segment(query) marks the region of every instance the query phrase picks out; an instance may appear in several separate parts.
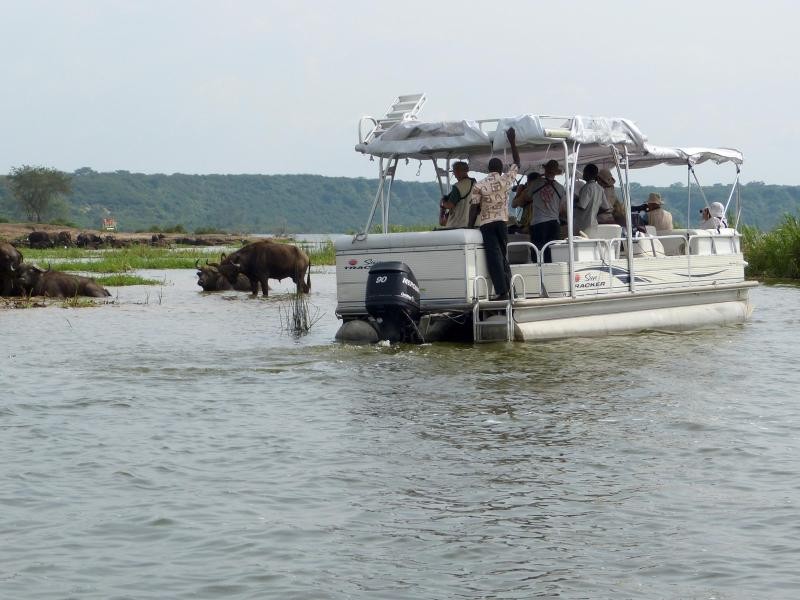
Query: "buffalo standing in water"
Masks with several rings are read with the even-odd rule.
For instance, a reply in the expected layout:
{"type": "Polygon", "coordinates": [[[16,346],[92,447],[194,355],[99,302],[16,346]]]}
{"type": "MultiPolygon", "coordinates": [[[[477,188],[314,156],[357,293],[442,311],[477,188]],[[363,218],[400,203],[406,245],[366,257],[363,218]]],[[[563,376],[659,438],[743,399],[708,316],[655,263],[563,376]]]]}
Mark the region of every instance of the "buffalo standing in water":
{"type": "Polygon", "coordinates": [[[268,295],[268,278],[281,280],[288,277],[292,279],[296,285],[298,292],[306,293],[310,292],[310,261],[305,252],[293,245],[276,243],[265,240],[252,243],[229,255],[222,254],[219,269],[229,282],[234,284],[240,273],[248,278],[253,296],[257,296],[260,282],[263,297],[268,295]]]}
{"type": "Polygon", "coordinates": [[[219,270],[219,264],[206,262],[206,266],[201,266],[198,259],[194,265],[197,269],[198,281],[198,285],[205,291],[226,291],[230,290],[243,291],[251,291],[251,287],[249,279],[244,275],[240,273],[234,285],[232,285],[219,270]]]}
{"type": "Polygon", "coordinates": [[[18,275],[18,270],[23,260],[23,256],[12,244],[5,242],[0,242],[0,296],[6,296],[17,295],[21,292],[16,285],[16,279],[18,275]]]}
{"type": "Polygon", "coordinates": [[[94,280],[90,278],[72,275],[51,270],[43,271],[34,265],[24,264],[19,267],[17,281],[26,293],[39,296],[56,297],[73,297],[77,296],[104,297],[112,295],[108,291],[94,280]]]}

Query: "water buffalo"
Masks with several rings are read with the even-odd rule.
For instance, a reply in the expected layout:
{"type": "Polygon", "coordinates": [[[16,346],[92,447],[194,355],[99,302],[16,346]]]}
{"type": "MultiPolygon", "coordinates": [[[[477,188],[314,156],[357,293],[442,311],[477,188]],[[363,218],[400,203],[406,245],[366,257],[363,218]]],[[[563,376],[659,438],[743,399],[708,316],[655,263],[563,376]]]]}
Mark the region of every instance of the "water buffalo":
{"type": "Polygon", "coordinates": [[[74,245],[70,231],[61,231],[56,235],[54,240],[55,244],[61,247],[71,247],[74,245]]]}
{"type": "Polygon", "coordinates": [[[18,270],[23,260],[23,256],[12,244],[5,242],[0,242],[0,296],[20,295],[16,285],[16,279],[18,274],[18,270]]]}
{"type": "Polygon", "coordinates": [[[197,270],[198,280],[198,284],[205,291],[226,291],[230,290],[245,291],[250,291],[251,287],[249,279],[243,274],[240,273],[234,286],[219,272],[219,263],[210,263],[206,259],[206,266],[201,266],[198,259],[195,264],[197,270]]]}
{"type": "Polygon", "coordinates": [[[269,287],[267,282],[269,278],[281,280],[288,277],[292,279],[296,285],[298,292],[308,293],[310,289],[310,261],[305,252],[295,246],[263,240],[249,244],[229,255],[222,254],[219,269],[230,283],[234,283],[241,272],[248,278],[253,296],[257,296],[260,282],[263,296],[268,296],[269,287]]]}
{"type": "Polygon", "coordinates": [[[30,248],[35,249],[42,249],[54,247],[54,242],[49,233],[44,231],[34,231],[29,234],[28,239],[30,248]]]}
{"type": "Polygon", "coordinates": [[[39,296],[56,297],[72,297],[77,296],[100,297],[110,296],[110,293],[93,279],[50,270],[44,271],[33,265],[23,264],[17,269],[18,275],[17,281],[26,293],[39,296]]]}
{"type": "Polygon", "coordinates": [[[91,233],[84,233],[86,232],[78,234],[76,241],[76,246],[84,248],[97,248],[102,245],[103,241],[101,237],[91,233]]]}

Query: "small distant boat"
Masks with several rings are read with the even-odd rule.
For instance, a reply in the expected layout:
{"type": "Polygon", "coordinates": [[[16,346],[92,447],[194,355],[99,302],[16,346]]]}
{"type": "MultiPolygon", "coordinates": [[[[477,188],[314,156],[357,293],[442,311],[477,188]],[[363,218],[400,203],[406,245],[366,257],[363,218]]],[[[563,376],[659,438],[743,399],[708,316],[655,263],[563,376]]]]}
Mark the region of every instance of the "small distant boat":
{"type": "MultiPolygon", "coordinates": [[[[740,214],[739,179],[743,153],[732,148],[666,147],[651,145],[633,121],[619,118],[527,114],[508,118],[438,122],[420,122],[417,115],[425,101],[424,93],[397,97],[383,120],[365,116],[360,123],[357,151],[378,160],[378,190],[361,233],[336,239],[337,315],[344,321],[336,337],[343,340],[371,339],[373,329],[379,338],[433,341],[451,339],[534,341],[652,330],[686,330],[744,322],[752,312],[748,291],[758,283],[745,281],[740,235],[734,228],[637,231],[631,218],[630,170],[669,164],[687,169],[690,223],[692,179],[700,186],[693,167],[704,162],[733,165],[736,174],[725,208],[740,214]],[[567,202],[567,236],[537,249],[526,235],[509,235],[508,255],[513,278],[509,300],[495,301],[479,229],[456,229],[401,233],[388,233],[392,184],[401,161],[431,161],[443,196],[449,192],[448,174],[452,160],[468,160],[471,171],[485,172],[493,155],[505,158],[509,146],[504,133],[513,126],[521,158],[520,173],[526,173],[555,158],[563,167],[563,184],[569,199],[574,197],[578,170],[589,163],[615,171],[625,208],[626,226],[600,225],[581,238],[573,228],[573,202],[567,202]],[[394,288],[382,310],[375,310],[376,300],[366,299],[371,271],[394,288]],[[394,283],[386,266],[398,265],[394,283]],[[371,233],[377,212],[381,233],[371,233]],[[550,248],[553,263],[543,262],[545,249],[550,248]]],[[[432,221],[439,206],[431,206],[432,221]]]]}
{"type": "Polygon", "coordinates": [[[117,223],[115,219],[111,217],[107,217],[102,219],[102,230],[107,231],[117,231],[117,223]]]}

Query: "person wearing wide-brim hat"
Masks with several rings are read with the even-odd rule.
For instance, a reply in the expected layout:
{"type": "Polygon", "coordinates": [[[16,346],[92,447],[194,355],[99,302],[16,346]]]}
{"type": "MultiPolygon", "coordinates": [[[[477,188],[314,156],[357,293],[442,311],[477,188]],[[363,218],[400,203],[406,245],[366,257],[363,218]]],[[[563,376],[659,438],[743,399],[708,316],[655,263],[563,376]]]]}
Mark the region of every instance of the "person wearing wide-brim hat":
{"type": "Polygon", "coordinates": [[[668,231],[673,229],[673,219],[671,213],[663,209],[664,201],[659,193],[650,193],[647,200],[647,223],[652,226],[658,231],[668,231]]]}

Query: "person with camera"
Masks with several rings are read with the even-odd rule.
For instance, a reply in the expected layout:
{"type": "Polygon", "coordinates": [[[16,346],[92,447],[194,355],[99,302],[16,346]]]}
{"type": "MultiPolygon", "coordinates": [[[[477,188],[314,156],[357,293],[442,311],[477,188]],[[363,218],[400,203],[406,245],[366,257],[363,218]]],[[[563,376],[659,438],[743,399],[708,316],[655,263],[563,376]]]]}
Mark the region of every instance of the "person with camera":
{"type": "Polygon", "coordinates": [[[715,229],[718,231],[722,228],[727,228],[728,224],[725,215],[725,209],[721,202],[713,202],[708,206],[700,210],[702,222],[699,227],[701,229],[715,229]]]}
{"type": "Polygon", "coordinates": [[[475,179],[469,177],[469,165],[465,162],[459,161],[452,164],[452,172],[457,181],[447,196],[443,196],[441,202],[440,225],[446,229],[467,228],[469,219],[470,198],[475,179]]]}
{"type": "Polygon", "coordinates": [[[666,231],[671,231],[673,228],[673,218],[670,212],[662,209],[664,202],[660,194],[656,193],[650,193],[647,202],[641,205],[630,207],[633,213],[645,212],[646,216],[636,215],[639,219],[634,219],[634,226],[640,225],[649,225],[655,228],[657,232],[666,231]]]}
{"type": "Polygon", "coordinates": [[[671,213],[663,209],[664,202],[659,193],[652,193],[648,195],[647,208],[647,221],[648,225],[653,226],[658,232],[665,231],[671,231],[673,228],[673,219],[671,213]]]}
{"type": "MultiPolygon", "coordinates": [[[[549,242],[560,239],[560,228],[559,217],[561,210],[562,201],[566,196],[566,192],[563,186],[555,180],[556,176],[563,173],[556,160],[551,159],[544,166],[544,178],[538,179],[528,187],[526,197],[527,203],[532,206],[532,218],[529,231],[531,242],[539,249],[543,248],[549,242]]],[[[546,248],[544,255],[544,262],[551,262],[550,249],[546,248]]]]}

